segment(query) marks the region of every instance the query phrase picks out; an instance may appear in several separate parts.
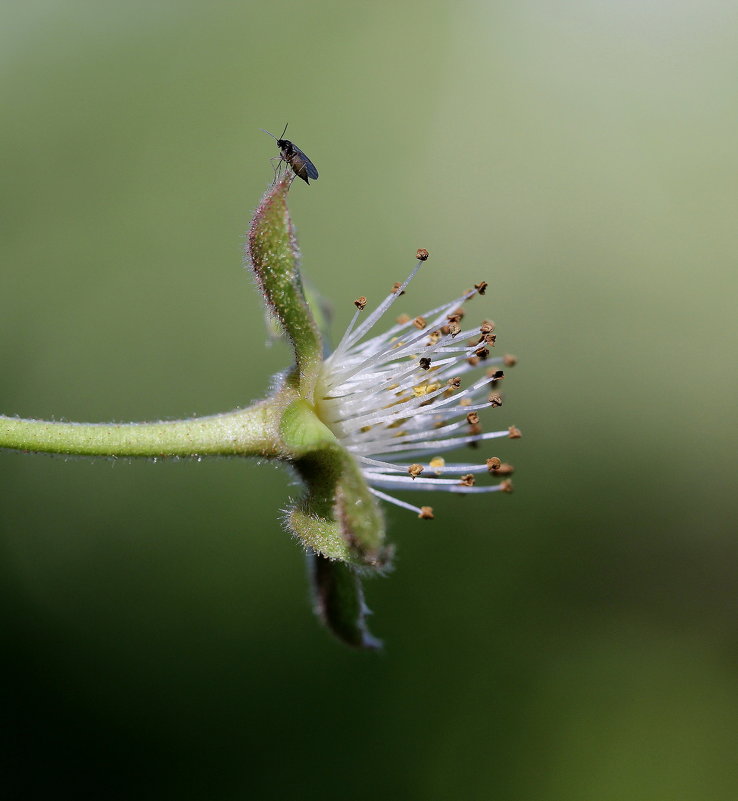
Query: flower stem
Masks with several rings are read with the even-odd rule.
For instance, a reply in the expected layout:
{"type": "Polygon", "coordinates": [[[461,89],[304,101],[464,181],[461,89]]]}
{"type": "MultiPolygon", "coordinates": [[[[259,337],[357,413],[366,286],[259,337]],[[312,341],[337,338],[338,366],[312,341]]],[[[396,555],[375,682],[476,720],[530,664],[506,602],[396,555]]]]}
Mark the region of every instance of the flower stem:
{"type": "Polygon", "coordinates": [[[24,419],[0,416],[0,447],[24,451],[77,455],[125,457],[190,457],[220,455],[256,456],[278,458],[286,455],[279,433],[279,420],[281,413],[281,403],[272,400],[257,403],[245,409],[209,416],[170,421],[131,423],[77,423],[24,419]]]}

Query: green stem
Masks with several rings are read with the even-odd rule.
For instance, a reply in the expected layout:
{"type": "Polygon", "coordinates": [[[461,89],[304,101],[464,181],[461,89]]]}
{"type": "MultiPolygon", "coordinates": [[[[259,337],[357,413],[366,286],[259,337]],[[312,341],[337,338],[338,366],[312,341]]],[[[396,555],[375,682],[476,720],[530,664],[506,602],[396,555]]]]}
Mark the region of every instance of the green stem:
{"type": "Polygon", "coordinates": [[[245,409],[210,416],[170,421],[115,424],[60,422],[25,419],[0,416],[0,447],[23,451],[96,456],[144,457],[235,455],[279,458],[287,455],[279,433],[282,404],[273,399],[257,403],[245,409]]]}

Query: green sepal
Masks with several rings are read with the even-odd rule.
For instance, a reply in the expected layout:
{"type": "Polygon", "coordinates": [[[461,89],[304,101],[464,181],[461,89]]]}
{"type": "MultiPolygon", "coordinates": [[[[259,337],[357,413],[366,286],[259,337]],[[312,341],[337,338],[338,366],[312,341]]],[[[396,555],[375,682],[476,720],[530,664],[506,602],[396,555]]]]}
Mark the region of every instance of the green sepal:
{"type": "Polygon", "coordinates": [[[311,395],[322,355],[321,340],[317,325],[307,302],[299,270],[300,254],[287,204],[287,196],[293,175],[288,169],[283,178],[268,190],[263,197],[253,216],[248,234],[247,261],[262,291],[269,310],[278,320],[293,348],[303,394],[311,395]]]}
{"type": "Polygon", "coordinates": [[[308,554],[308,565],[313,593],[314,611],[332,633],[346,644],[358,648],[375,650],[381,648],[382,643],[371,635],[366,624],[366,616],[371,613],[364,601],[364,596],[360,578],[351,567],[341,562],[333,561],[317,554],[308,554]]]}
{"type": "Polygon", "coordinates": [[[359,568],[381,571],[389,566],[392,553],[385,543],[385,530],[383,516],[368,487],[354,458],[342,447],[333,434],[318,418],[311,405],[302,398],[292,402],[284,412],[280,428],[283,442],[294,455],[292,463],[305,483],[305,493],[299,502],[288,511],[286,521],[288,528],[307,548],[328,558],[349,563],[359,568]]]}

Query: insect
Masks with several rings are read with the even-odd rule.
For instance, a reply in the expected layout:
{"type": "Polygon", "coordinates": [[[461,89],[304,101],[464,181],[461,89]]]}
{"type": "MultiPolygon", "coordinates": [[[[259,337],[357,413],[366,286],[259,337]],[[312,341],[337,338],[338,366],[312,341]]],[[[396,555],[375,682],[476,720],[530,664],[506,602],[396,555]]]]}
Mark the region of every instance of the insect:
{"type": "Polygon", "coordinates": [[[280,152],[280,164],[283,162],[289,165],[297,176],[303,180],[309,185],[309,178],[316,180],[318,177],[318,172],[314,165],[304,152],[290,141],[283,138],[288,124],[286,124],[280,139],[264,129],[260,129],[275,139],[280,152]]]}

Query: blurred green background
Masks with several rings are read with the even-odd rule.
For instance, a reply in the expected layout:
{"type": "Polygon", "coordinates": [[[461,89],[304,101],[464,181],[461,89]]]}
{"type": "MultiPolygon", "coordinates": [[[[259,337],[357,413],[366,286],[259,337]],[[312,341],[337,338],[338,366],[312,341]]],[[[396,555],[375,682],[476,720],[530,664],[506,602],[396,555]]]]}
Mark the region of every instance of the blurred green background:
{"type": "Polygon", "coordinates": [[[497,449],[518,468],[514,496],[432,498],[437,518],[431,525],[392,507],[387,519],[399,552],[396,573],[367,586],[373,630],[387,645],[380,655],[346,651],[312,620],[301,551],[280,528],[279,511],[297,491],[284,471],[236,461],[152,464],[0,454],[0,602],[3,636],[3,755],[6,789],[17,782],[25,798],[71,789],[104,798],[534,799],[540,801],[735,799],[738,794],[738,636],[735,325],[738,188],[738,6],[727,2],[309,2],[29,2],[0,4],[1,201],[0,409],[7,414],[94,421],[169,418],[227,410],[266,393],[271,375],[290,362],[283,343],[267,348],[260,300],[241,264],[242,234],[271,173],[274,144],[258,128],[287,132],[321,170],[319,183],[293,187],[292,202],[308,276],[335,303],[338,334],[360,293],[374,301],[408,272],[418,246],[433,254],[403,310],[416,314],[484,278],[490,283],[486,308],[498,325],[498,349],[519,355],[496,420],[521,426],[525,438],[497,449]]]}

